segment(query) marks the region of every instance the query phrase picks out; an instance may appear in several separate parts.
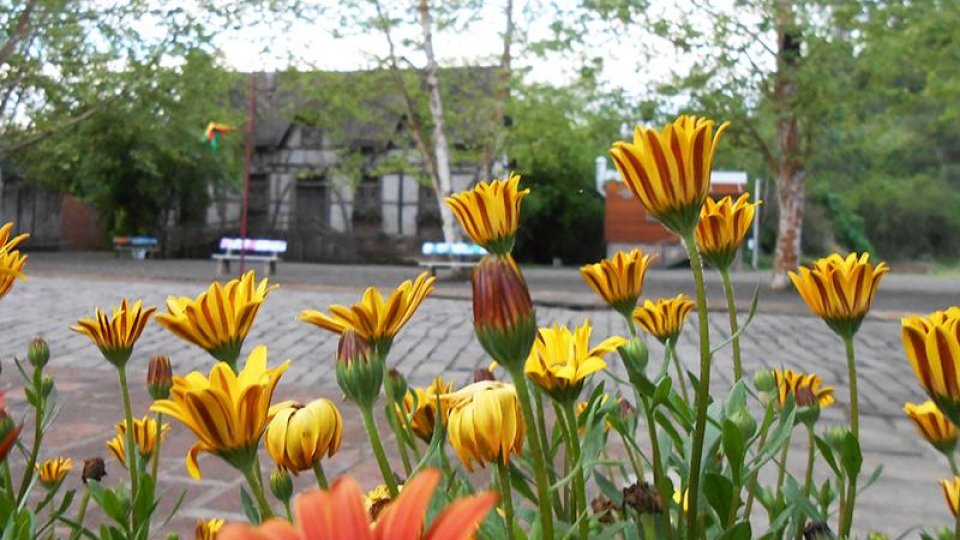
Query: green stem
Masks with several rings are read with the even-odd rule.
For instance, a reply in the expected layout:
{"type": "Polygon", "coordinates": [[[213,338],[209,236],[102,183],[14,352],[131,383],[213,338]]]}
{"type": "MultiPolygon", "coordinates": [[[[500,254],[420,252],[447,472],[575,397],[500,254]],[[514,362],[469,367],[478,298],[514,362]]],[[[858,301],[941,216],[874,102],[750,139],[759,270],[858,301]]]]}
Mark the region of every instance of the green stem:
{"type": "MultiPolygon", "coordinates": [[[[139,484],[139,468],[137,464],[137,454],[135,450],[135,440],[134,436],[132,408],[126,374],[125,365],[118,366],[118,379],[123,403],[125,422],[125,457],[127,466],[131,479],[131,500],[137,500],[137,496],[139,484]]],[[[134,530],[136,527],[136,523],[134,523],[134,530]]]]}
{"type": "MultiPolygon", "coordinates": [[[[859,412],[858,399],[857,376],[854,342],[853,335],[843,337],[847,361],[850,390],[851,422],[851,432],[859,442],[859,412]]],[[[845,513],[841,522],[840,537],[850,537],[856,500],[858,478],[852,474],[848,480],[845,513]]]]}
{"type": "Polygon", "coordinates": [[[76,520],[77,526],[70,535],[70,540],[75,540],[80,537],[83,528],[83,524],[91,495],[89,489],[85,489],[80,504],[76,520]]]}
{"type": "MultiPolygon", "coordinates": [[[[401,431],[403,430],[394,417],[388,422],[396,440],[401,462],[406,476],[410,477],[412,472],[412,468],[409,456],[407,450],[408,445],[406,441],[406,434],[401,431]]],[[[386,414],[395,413],[396,409],[390,402],[386,414]]]]}
{"type": "Polygon", "coordinates": [[[265,496],[259,464],[259,459],[256,458],[256,454],[254,454],[254,459],[248,467],[246,467],[243,473],[260,508],[261,516],[261,522],[265,521],[274,515],[272,510],[265,496]]]}
{"type": "Polygon", "coordinates": [[[812,424],[807,425],[808,439],[808,450],[804,488],[805,495],[809,498],[812,492],[813,482],[813,475],[815,464],[815,450],[816,452],[815,436],[812,424]]]}
{"type": "MultiPolygon", "coordinates": [[[[16,501],[18,505],[22,502],[26,495],[33,477],[43,435],[42,427],[43,417],[43,412],[45,405],[46,398],[42,396],[41,390],[35,386],[35,395],[37,396],[38,402],[35,413],[34,438],[30,454],[26,463],[16,501]]],[[[9,462],[9,457],[4,462],[9,462]]],[[[13,488],[11,483],[11,493],[13,488]]]]}
{"type": "Polygon", "coordinates": [[[945,454],[948,460],[952,474],[956,476],[960,475],[957,465],[956,458],[952,451],[945,454]]]}
{"type": "Polygon", "coordinates": [[[787,460],[792,437],[792,431],[790,432],[781,451],[776,486],[776,496],[779,500],[780,495],[781,497],[782,488],[785,478],[787,466],[787,460]]]}
{"type": "MultiPolygon", "coordinates": [[[[535,429],[527,429],[526,432],[529,451],[528,457],[534,468],[537,489],[538,507],[541,522],[542,538],[548,540],[554,540],[554,530],[553,515],[550,500],[551,495],[546,468],[546,456],[540,442],[540,437],[535,429]]],[[[531,426],[536,425],[530,398],[530,392],[522,368],[511,371],[511,376],[514,382],[520,402],[522,414],[526,425],[531,426]]]]}
{"type": "MultiPolygon", "coordinates": [[[[685,402],[689,404],[690,402],[687,388],[686,379],[683,369],[680,363],[679,358],[675,350],[675,338],[665,343],[665,356],[673,361],[677,372],[678,380],[682,395],[685,402]]],[[[666,358],[665,363],[668,361],[666,358]]]]}
{"type": "MultiPolygon", "coordinates": [[[[549,485],[555,485],[557,481],[556,471],[552,465],[555,457],[555,450],[552,444],[552,439],[549,437],[546,425],[546,410],[543,405],[543,394],[536,386],[530,389],[534,396],[534,412],[537,422],[537,428],[546,462],[551,464],[547,469],[547,474],[549,485]]],[[[565,496],[558,490],[554,492],[553,503],[557,515],[561,515],[564,510],[564,504],[565,496]]],[[[555,402],[552,402],[555,418],[559,418],[559,413],[555,402]]],[[[565,431],[566,427],[565,422],[560,422],[561,429],[565,431]]]]}
{"type": "MultiPolygon", "coordinates": [[[[649,436],[651,443],[651,449],[652,465],[654,477],[654,483],[660,496],[661,504],[664,509],[664,525],[667,540],[672,539],[672,527],[669,509],[669,503],[672,499],[673,495],[670,491],[668,484],[668,479],[663,468],[659,445],[657,436],[653,409],[649,401],[646,397],[642,397],[642,406],[645,413],[649,436]]],[[[683,515],[683,501],[681,500],[679,516],[683,515]]],[[[678,517],[678,520],[683,519],[678,517]]]]}
{"type": "Polygon", "coordinates": [[[955,518],[954,535],[955,540],[960,540],[960,514],[957,514],[959,515],[955,518]]]}
{"type": "Polygon", "coordinates": [[[152,456],[151,472],[151,476],[154,480],[154,483],[156,487],[158,480],[159,465],[160,459],[160,454],[162,443],[162,433],[163,417],[162,413],[156,413],[156,420],[157,425],[156,436],[156,443],[153,458],[152,456]]]}
{"type": "Polygon", "coordinates": [[[725,293],[727,306],[729,314],[730,327],[731,335],[734,336],[732,342],[732,350],[734,373],[734,382],[739,382],[742,378],[742,372],[740,346],[739,336],[736,335],[739,329],[734,290],[733,286],[729,273],[729,268],[722,268],[720,272],[725,293]]]}
{"type": "Polygon", "coordinates": [[[637,336],[637,330],[636,325],[631,315],[624,315],[627,322],[629,330],[632,338],[637,336]]]}
{"type": "Polygon", "coordinates": [[[399,492],[395,478],[388,461],[382,444],[373,414],[372,407],[366,407],[362,406],[360,407],[365,428],[369,437],[373,451],[382,475],[392,498],[396,498],[399,492]]]}
{"type": "Polygon", "coordinates": [[[588,505],[586,498],[585,480],[580,442],[578,435],[577,419],[573,401],[562,404],[568,426],[569,438],[567,448],[570,453],[573,467],[575,467],[574,474],[575,503],[573,516],[578,525],[579,538],[588,538],[589,532],[589,521],[586,516],[588,505]]]}
{"type": "Polygon", "coordinates": [[[633,450],[627,440],[626,436],[618,431],[619,434],[623,442],[625,451],[626,451],[636,476],[636,481],[638,484],[643,481],[645,476],[641,462],[637,460],[633,450]]]}
{"type": "Polygon", "coordinates": [[[501,501],[504,512],[504,522],[507,532],[507,540],[515,540],[514,528],[515,518],[512,496],[512,492],[509,467],[502,459],[497,459],[498,482],[501,493],[501,501]]]}
{"type": "Polygon", "coordinates": [[[696,287],[698,319],[700,338],[700,378],[696,398],[696,419],[689,471],[689,510],[687,515],[688,537],[693,540],[699,540],[700,536],[699,504],[700,486],[700,477],[706,428],[711,366],[711,359],[707,305],[702,263],[692,229],[684,235],[684,241],[689,255],[696,287]]]}
{"type": "Polygon", "coordinates": [[[322,465],[321,460],[317,460],[313,465],[313,471],[315,475],[319,489],[327,490],[329,485],[324,471],[322,465]]]}
{"type": "Polygon", "coordinates": [[[9,459],[4,459],[2,462],[2,470],[4,486],[5,489],[11,498],[12,500],[15,495],[15,489],[13,484],[11,471],[9,463],[9,459]]]}
{"type": "MultiPolygon", "coordinates": [[[[765,445],[774,416],[774,402],[772,398],[766,406],[764,419],[760,429],[760,433],[757,448],[762,449],[765,445]]],[[[756,493],[760,489],[757,481],[758,469],[752,473],[748,483],[749,488],[744,513],[744,521],[749,521],[756,493]]]]}
{"type": "Polygon", "coordinates": [[[293,522],[293,518],[290,503],[290,499],[289,498],[282,500],[286,517],[288,522],[293,522]]]}

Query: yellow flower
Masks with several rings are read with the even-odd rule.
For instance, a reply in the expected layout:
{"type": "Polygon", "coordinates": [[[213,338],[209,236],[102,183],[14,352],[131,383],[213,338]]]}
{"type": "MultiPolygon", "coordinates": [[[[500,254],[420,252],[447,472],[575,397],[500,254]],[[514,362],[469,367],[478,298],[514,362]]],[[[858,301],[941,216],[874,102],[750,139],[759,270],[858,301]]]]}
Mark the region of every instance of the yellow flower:
{"type": "Polygon", "coordinates": [[[17,247],[29,237],[29,233],[23,233],[10,239],[10,233],[13,227],[13,222],[8,222],[0,228],[0,298],[4,297],[11,289],[16,279],[26,280],[23,269],[29,256],[21,254],[17,247]]]}
{"type": "Polygon", "coordinates": [[[597,263],[586,265],[580,268],[581,275],[585,281],[601,298],[624,316],[629,317],[636,305],[637,300],[642,292],[645,273],[651,262],[657,257],[645,255],[640,249],[635,249],[627,253],[619,251],[610,259],[604,259],[597,263]]]}
{"type": "Polygon", "coordinates": [[[705,260],[719,269],[725,270],[734,262],[736,253],[749,232],[757,207],[762,202],[749,203],[749,193],[744,193],[734,202],[731,196],[724,197],[718,202],[709,197],[705,201],[695,233],[697,243],[705,260]]]}
{"type": "Polygon", "coordinates": [[[38,473],[40,483],[49,488],[54,487],[61,482],[72,469],[73,462],[71,458],[57,457],[58,458],[46,460],[40,463],[35,464],[35,468],[38,473]]]}
{"type": "Polygon", "coordinates": [[[94,318],[78,320],[70,329],[87,336],[94,342],[108,361],[118,367],[125,365],[131,354],[135,343],[141,335],[156,307],[142,307],[142,300],[130,305],[127,300],[123,298],[119,308],[112,308],[112,315],[108,318],[106,312],[96,308],[94,318]]]}
{"type": "Polygon", "coordinates": [[[195,480],[201,477],[197,459],[200,452],[208,452],[219,456],[238,469],[243,470],[256,458],[257,446],[266,427],[271,400],[278,381],[289,366],[289,359],[273,369],[267,369],[267,348],[260,345],[251,352],[242,371],[235,373],[228,364],[221,362],[214,366],[208,378],[195,371],[184,377],[175,376],[169,399],[155,401],[150,410],[167,415],[180,421],[193,431],[199,440],[188,452],[186,462],[187,471],[195,480]]]}
{"type": "Polygon", "coordinates": [[[374,287],[367,288],[359,303],[349,307],[337,304],[331,305],[329,309],[330,315],[314,310],[305,310],[300,313],[298,319],[342,335],[344,329],[353,329],[361,339],[372,343],[381,355],[388,349],[394,337],[409,320],[422,302],[433,290],[435,278],[424,272],[412,282],[408,280],[400,284],[385,301],[379,290],[374,287]]]}
{"type": "Polygon", "coordinates": [[[512,173],[508,179],[489,182],[481,182],[471,190],[465,191],[446,198],[445,202],[451,208],[464,230],[472,240],[493,254],[500,255],[507,255],[512,249],[519,222],[520,209],[522,200],[531,190],[518,190],[520,176],[512,173]]]}
{"type": "Polygon", "coordinates": [[[666,227],[682,236],[692,233],[699,217],[701,208],[709,192],[713,159],[720,137],[730,123],[724,121],[714,133],[714,120],[685,115],[677,118],[675,122],[666,125],[661,132],[640,126],[635,127],[633,143],[615,142],[610,154],[624,181],[648,212],[662,222],[666,227]]]}
{"type": "Polygon", "coordinates": [[[788,395],[792,395],[796,404],[802,407],[815,405],[820,408],[825,408],[835,403],[834,392],[834,387],[823,386],[821,377],[813,373],[808,374],[787,369],[785,370],[775,369],[772,370],[777,390],[778,405],[782,406],[786,403],[788,395]]]}
{"type": "Polygon", "coordinates": [[[332,457],[339,449],[342,439],[343,423],[341,414],[332,401],[320,398],[305,405],[292,402],[286,402],[275,407],[270,411],[273,417],[266,430],[266,448],[276,464],[281,468],[296,474],[310,469],[325,456],[332,457]]]}
{"type": "MultiPolygon", "coordinates": [[[[580,401],[576,406],[575,410],[578,420],[585,412],[589,404],[588,401],[580,401]]],[[[600,398],[600,402],[598,406],[598,409],[606,405],[610,398],[609,394],[605,393],[600,398]]],[[[608,418],[604,424],[604,430],[608,432],[613,427],[608,418]]],[[[582,437],[585,432],[585,427],[580,427],[580,433],[582,437]]],[[[617,397],[617,402],[621,403],[621,398],[617,397]]]]}
{"type": "Polygon", "coordinates": [[[588,320],[572,332],[567,327],[555,325],[549,328],[540,328],[524,369],[526,375],[552,397],[561,402],[569,402],[578,396],[582,388],[584,380],[590,375],[605,368],[607,364],[602,357],[628,342],[620,336],[608,338],[592,349],[589,344],[592,328],[588,320]]]}
{"type": "Polygon", "coordinates": [[[902,339],[906,354],[916,376],[926,392],[943,413],[956,425],[960,425],[960,311],[953,307],[949,310],[934,312],[927,317],[915,316],[906,317],[902,321],[902,339]]]}
{"type": "Polygon", "coordinates": [[[158,314],[156,318],[159,324],[180,338],[204,349],[218,360],[226,362],[235,368],[242,344],[249,331],[260,308],[267,296],[277,285],[269,286],[266,277],[257,283],[254,271],[249,271],[240,278],[231,280],[225,284],[215,282],[195,299],[170,296],[167,300],[168,313],[158,314]]]}
{"type": "Polygon", "coordinates": [[[224,519],[213,519],[205,520],[201,518],[197,519],[195,531],[195,540],[215,540],[219,532],[224,525],[224,519]]]}
{"type": "Polygon", "coordinates": [[[646,300],[642,306],[636,308],[633,312],[633,319],[645,331],[663,343],[674,340],[679,336],[686,318],[695,307],[695,303],[685,295],[681,294],[671,299],[659,299],[654,302],[646,300]]]}
{"type": "MultiPolygon", "coordinates": [[[[387,484],[380,484],[375,488],[367,492],[364,496],[364,507],[367,513],[370,517],[372,521],[376,522],[380,514],[393,500],[390,494],[387,484]]],[[[401,483],[398,487],[398,492],[403,492],[403,486],[401,483]]]]}
{"type": "MultiPolygon", "coordinates": [[[[445,381],[442,375],[434,378],[428,386],[424,388],[419,387],[411,388],[405,396],[402,403],[405,414],[409,415],[412,430],[417,436],[426,441],[431,441],[438,416],[437,414],[438,396],[449,393],[454,389],[454,380],[445,381]]],[[[441,405],[441,423],[445,423],[448,415],[446,408],[441,405]]]]}
{"type": "Polygon", "coordinates": [[[932,401],[927,401],[920,405],[906,403],[903,410],[914,424],[921,436],[937,449],[949,456],[956,448],[959,434],[957,428],[949,421],[932,401]]]}
{"type": "Polygon", "coordinates": [[[960,513],[960,476],[954,476],[951,480],[943,479],[939,481],[942,488],[947,505],[955,519],[960,513]]]}
{"type": "Polygon", "coordinates": [[[505,464],[509,462],[510,452],[520,454],[523,445],[524,425],[517,393],[513,385],[495,381],[482,381],[467,386],[455,392],[442,396],[445,406],[449,407],[448,426],[449,441],[468,471],[472,471],[474,462],[482,466],[500,459],[505,464]]]}
{"type": "MultiPolygon", "coordinates": [[[[133,418],[133,436],[138,452],[144,461],[148,461],[155,452],[158,445],[157,434],[157,423],[155,419],[149,416],[145,416],[141,419],[133,418]]],[[[126,422],[115,424],[117,435],[106,443],[107,447],[122,465],[126,468],[126,422]]],[[[159,443],[163,441],[170,428],[169,423],[163,423],[161,430],[159,443]]]]}
{"type": "Polygon", "coordinates": [[[811,310],[820,317],[836,332],[843,337],[850,337],[855,334],[869,309],[882,276],[890,270],[883,261],[875,265],[869,262],[869,253],[859,255],[852,253],[845,258],[838,254],[834,254],[816,261],[811,268],[801,267],[798,272],[789,272],[790,277],[802,298],[811,310]]]}

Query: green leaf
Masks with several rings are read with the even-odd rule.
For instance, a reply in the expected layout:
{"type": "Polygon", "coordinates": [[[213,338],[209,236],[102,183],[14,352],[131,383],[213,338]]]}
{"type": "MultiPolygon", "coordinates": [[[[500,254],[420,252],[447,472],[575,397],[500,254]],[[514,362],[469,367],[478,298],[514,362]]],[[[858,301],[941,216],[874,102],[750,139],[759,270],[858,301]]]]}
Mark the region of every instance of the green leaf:
{"type": "Polygon", "coordinates": [[[246,517],[250,523],[256,525],[261,523],[261,518],[258,510],[254,502],[244,487],[241,487],[240,495],[242,508],[246,517]]]}
{"type": "Polygon", "coordinates": [[[834,472],[835,475],[839,477],[843,473],[836,461],[833,450],[827,442],[819,436],[815,436],[814,440],[819,451],[826,462],[834,472]]]}
{"type": "Polygon", "coordinates": [[[622,491],[616,487],[614,483],[604,475],[598,469],[594,471],[594,478],[601,493],[609,499],[615,506],[620,507],[623,505],[623,500],[622,491]]]}
{"type": "Polygon", "coordinates": [[[755,288],[750,309],[746,319],[736,332],[710,350],[711,356],[725,347],[742,334],[750,325],[755,317],[756,316],[759,302],[759,286],[755,288]]]}
{"type": "Polygon", "coordinates": [[[749,522],[741,522],[726,530],[717,540],[750,540],[752,536],[751,526],[749,522]]]}
{"type": "Polygon", "coordinates": [[[875,483],[881,475],[885,467],[881,464],[875,468],[868,479],[862,485],[858,487],[858,493],[861,493],[867,489],[875,483]]]}
{"type": "Polygon", "coordinates": [[[92,497],[97,504],[104,512],[108,516],[114,521],[121,525],[127,524],[127,513],[125,512],[123,503],[120,497],[112,490],[105,488],[97,481],[93,480],[89,480],[87,486],[90,491],[92,497]]]}
{"type": "Polygon", "coordinates": [[[730,515],[732,510],[731,505],[734,494],[734,487],[732,481],[721,474],[713,473],[708,473],[704,475],[703,484],[703,493],[707,501],[717,514],[721,522],[725,522],[730,515]]]}
{"type": "Polygon", "coordinates": [[[742,475],[743,463],[746,453],[746,448],[741,431],[735,423],[729,420],[724,420],[722,428],[722,444],[724,451],[728,458],[734,482],[738,485],[742,484],[742,475]]]}
{"type": "Polygon", "coordinates": [[[852,433],[848,432],[842,441],[841,456],[841,463],[845,472],[847,473],[848,478],[855,478],[859,475],[862,465],[863,460],[859,442],[852,433]]]}

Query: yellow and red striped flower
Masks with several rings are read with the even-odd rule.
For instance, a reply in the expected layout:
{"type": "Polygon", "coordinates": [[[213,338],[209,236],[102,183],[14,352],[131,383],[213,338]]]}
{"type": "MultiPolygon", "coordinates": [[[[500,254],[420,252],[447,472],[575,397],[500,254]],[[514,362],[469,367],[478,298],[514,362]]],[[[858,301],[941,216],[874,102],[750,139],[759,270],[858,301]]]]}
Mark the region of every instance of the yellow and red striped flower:
{"type": "Polygon", "coordinates": [[[671,230],[682,236],[692,233],[700,215],[701,208],[709,193],[713,158],[721,136],[730,123],[724,122],[714,131],[714,120],[693,116],[683,115],[664,127],[662,131],[640,126],[635,127],[633,142],[616,142],[609,152],[625,183],[649,213],[671,230]]]}
{"type": "Polygon", "coordinates": [[[954,476],[951,480],[944,479],[940,480],[940,484],[943,491],[945,500],[950,511],[954,518],[957,518],[960,513],[960,476],[954,476]]]}
{"type": "Polygon", "coordinates": [[[270,412],[273,417],[266,430],[265,438],[267,451],[279,468],[296,474],[310,469],[324,457],[332,457],[339,449],[342,441],[343,421],[340,412],[331,400],[320,398],[305,405],[295,402],[285,402],[272,407],[270,412]]]}
{"type": "Polygon", "coordinates": [[[455,392],[442,396],[442,400],[448,409],[448,439],[467,470],[472,472],[474,461],[482,466],[488,463],[501,462],[507,465],[511,453],[519,454],[523,447],[524,425],[518,396],[514,385],[495,381],[482,381],[467,386],[455,392]]]}
{"type": "Polygon", "coordinates": [[[226,362],[235,369],[243,342],[249,331],[261,306],[270,292],[276,289],[278,285],[269,285],[266,277],[257,283],[255,273],[249,270],[239,279],[233,279],[224,284],[215,282],[195,299],[170,296],[167,300],[168,313],[157,315],[157,322],[176,336],[205,350],[220,361],[226,362]]]}
{"type": "Polygon", "coordinates": [[[870,308],[881,279],[890,269],[883,261],[875,265],[869,261],[869,253],[860,254],[852,253],[845,258],[837,253],[815,261],[811,268],[802,267],[796,272],[791,271],[789,275],[802,298],[811,310],[828,324],[835,332],[844,337],[849,337],[855,334],[870,308]]]}
{"type": "Polygon", "coordinates": [[[59,484],[67,475],[72,469],[73,463],[72,459],[60,456],[54,459],[49,459],[35,465],[36,470],[41,484],[48,488],[52,488],[59,484]]]}
{"type": "Polygon", "coordinates": [[[498,255],[507,255],[512,249],[519,222],[520,209],[522,200],[531,190],[518,190],[520,176],[512,173],[508,179],[489,182],[481,182],[471,190],[465,191],[446,198],[445,202],[451,209],[465,231],[471,239],[491,253],[498,255]]]}
{"type": "Polygon", "coordinates": [[[947,419],[933,401],[927,401],[919,405],[911,403],[906,403],[903,410],[914,424],[919,434],[934,447],[948,456],[952,454],[956,448],[959,434],[956,426],[947,419]]]}
{"type": "Polygon", "coordinates": [[[902,338],[907,357],[919,381],[929,396],[942,412],[956,425],[960,425],[960,309],[953,308],[949,310],[935,312],[926,317],[916,316],[905,317],[902,321],[902,338]]]}
{"type": "Polygon", "coordinates": [[[206,519],[198,518],[195,528],[195,540],[215,540],[220,537],[217,535],[224,525],[224,519],[206,519]]]}
{"type": "Polygon", "coordinates": [[[718,202],[709,197],[705,201],[695,233],[697,243],[704,259],[709,263],[722,270],[729,268],[734,261],[737,252],[749,231],[755,215],[756,208],[762,202],[749,203],[749,193],[744,193],[734,202],[731,196],[724,197],[718,202]]]}
{"type": "Polygon", "coordinates": [[[484,257],[473,270],[472,281],[474,326],[478,339],[486,352],[495,360],[513,372],[522,369],[530,350],[537,331],[535,313],[529,291],[523,275],[511,256],[502,257],[492,256],[484,257]]]}
{"type": "Polygon", "coordinates": [[[636,308],[633,312],[633,320],[645,331],[663,343],[674,340],[679,336],[686,318],[694,308],[696,304],[685,295],[681,294],[671,299],[657,299],[655,303],[647,299],[642,306],[636,308]]]}
{"type": "MultiPolygon", "coordinates": [[[[162,423],[159,440],[157,436],[157,421],[148,415],[142,418],[133,418],[133,438],[138,452],[144,461],[148,461],[162,442],[170,428],[169,423],[162,423]]],[[[121,464],[126,468],[126,421],[115,424],[117,435],[106,443],[107,447],[121,464]]]]}
{"type": "Polygon", "coordinates": [[[29,256],[19,253],[18,246],[30,237],[29,233],[22,233],[10,239],[10,234],[13,227],[13,222],[9,222],[0,227],[0,298],[4,297],[11,289],[16,279],[26,280],[26,276],[22,272],[29,256]]]}
{"type": "Polygon", "coordinates": [[[642,292],[646,269],[657,256],[644,255],[640,249],[634,249],[627,253],[617,251],[611,259],[604,259],[597,263],[582,266],[579,271],[585,282],[608,304],[626,317],[630,317],[642,292]]]}
{"type": "Polygon", "coordinates": [[[426,513],[433,494],[441,479],[440,471],[426,468],[407,482],[397,499],[382,510],[374,524],[364,507],[364,495],[356,482],[347,477],[336,480],[329,491],[313,491],[300,495],[294,502],[294,523],[275,518],[257,527],[244,524],[228,524],[220,533],[217,540],[467,540],[473,537],[480,523],[499,499],[495,493],[483,493],[457,500],[441,511],[424,534],[426,513]]]}
{"type": "Polygon", "coordinates": [[[353,329],[359,337],[373,345],[379,354],[383,355],[390,346],[394,337],[413,315],[424,299],[432,292],[436,278],[424,272],[413,281],[406,280],[395,289],[385,301],[378,288],[372,287],[367,288],[359,303],[349,306],[334,304],[329,307],[330,315],[314,310],[303,310],[297,319],[341,335],[347,329],[353,329]]]}
{"type": "Polygon", "coordinates": [[[118,308],[113,308],[111,316],[107,316],[106,312],[96,308],[94,318],[78,320],[70,329],[74,331],[85,335],[93,341],[107,360],[117,367],[125,365],[131,354],[135,343],[141,335],[156,307],[143,307],[142,301],[138,301],[131,305],[124,298],[118,308]]]}
{"type": "Polygon", "coordinates": [[[802,407],[815,405],[820,408],[824,408],[836,403],[833,394],[836,388],[823,385],[821,376],[811,373],[796,372],[789,369],[781,370],[772,370],[777,390],[778,405],[783,406],[786,402],[788,396],[793,396],[795,404],[802,407]]]}
{"type": "Polygon", "coordinates": [[[446,423],[448,411],[440,402],[438,415],[438,396],[452,392],[455,384],[452,379],[448,382],[441,376],[436,376],[426,388],[417,387],[409,389],[402,401],[402,413],[409,416],[412,430],[417,436],[426,441],[431,441],[438,417],[442,424],[446,423]]]}

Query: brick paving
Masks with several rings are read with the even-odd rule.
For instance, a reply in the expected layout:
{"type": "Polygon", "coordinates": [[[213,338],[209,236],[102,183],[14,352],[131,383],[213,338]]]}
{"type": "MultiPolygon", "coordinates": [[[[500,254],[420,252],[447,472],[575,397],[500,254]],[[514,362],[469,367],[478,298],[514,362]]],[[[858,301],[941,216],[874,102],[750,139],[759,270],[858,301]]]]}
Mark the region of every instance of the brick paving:
{"type": "MultiPolygon", "coordinates": [[[[27,283],[20,283],[0,305],[0,325],[7,337],[0,346],[0,357],[4,365],[0,388],[7,389],[10,409],[19,415],[25,408],[10,358],[25,355],[26,343],[37,333],[44,335],[52,348],[51,372],[56,376],[63,409],[45,447],[48,457],[60,451],[79,462],[93,455],[107,455],[103,444],[122,414],[114,375],[87,339],[66,329],[75,319],[91,314],[94,307],[115,305],[121,297],[142,298],[149,304],[161,305],[168,294],[193,296],[203,290],[207,275],[117,275],[107,266],[102,275],[64,270],[57,272],[41,265],[27,283]]],[[[867,470],[884,463],[883,477],[858,500],[857,529],[899,534],[916,525],[945,524],[949,519],[936,480],[946,474],[947,465],[938,454],[919,440],[901,411],[904,401],[924,398],[902,354],[898,324],[893,316],[866,321],[857,341],[861,378],[862,438],[867,470]]],[[[338,398],[332,360],[337,337],[294,319],[303,308],[325,309],[332,302],[353,303],[363,288],[339,276],[335,288],[316,283],[286,283],[268,298],[244,347],[245,353],[261,342],[269,347],[271,365],[292,357],[293,363],[281,382],[276,399],[338,398]]],[[[488,362],[472,334],[470,304],[461,298],[463,287],[449,286],[448,298],[429,298],[396,340],[389,361],[415,384],[425,384],[439,372],[465,382],[475,368],[488,362]]],[[[787,309],[760,314],[744,336],[743,355],[747,374],[761,367],[786,366],[815,371],[837,388],[838,406],[825,410],[821,426],[844,421],[846,370],[841,342],[818,320],[787,309]]],[[[193,439],[183,426],[175,424],[161,459],[167,506],[185,489],[189,495],[172,528],[187,532],[197,517],[239,518],[238,478],[213,456],[201,458],[204,483],[193,482],[186,474],[182,460],[193,439]]],[[[138,344],[130,369],[132,382],[144,379],[147,358],[155,354],[169,354],[178,374],[197,369],[207,372],[213,361],[205,354],[151,323],[138,344]]],[[[341,452],[326,465],[329,477],[349,472],[371,488],[378,473],[355,409],[344,402],[345,438],[341,452]]],[[[588,317],[595,326],[595,337],[627,331],[618,317],[593,305],[571,305],[538,308],[540,324],[578,322],[588,317]]],[[[713,395],[722,396],[730,386],[731,363],[728,349],[717,353],[713,395]]],[[[696,371],[696,322],[693,316],[679,343],[679,354],[689,368],[696,371]]],[[[795,474],[801,474],[807,444],[798,430],[790,457],[795,474]]],[[[898,311],[927,310],[934,299],[922,296],[916,305],[897,300],[898,311]]],[[[141,384],[134,387],[135,412],[144,413],[149,400],[141,384]]],[[[710,313],[711,332],[725,334],[726,314],[710,313]]],[[[383,285],[417,274],[414,268],[383,270],[392,279],[383,285]]],[[[124,472],[115,461],[108,457],[109,480],[117,481],[124,472]]],[[[583,292],[555,286],[548,292],[557,298],[583,292]]],[[[958,303],[955,292],[942,296],[943,305],[958,303]]],[[[651,361],[657,363],[662,351],[652,346],[651,361]]],[[[79,473],[69,479],[72,486],[79,484],[79,473]]],[[[306,476],[297,485],[310,486],[306,476]]]]}

